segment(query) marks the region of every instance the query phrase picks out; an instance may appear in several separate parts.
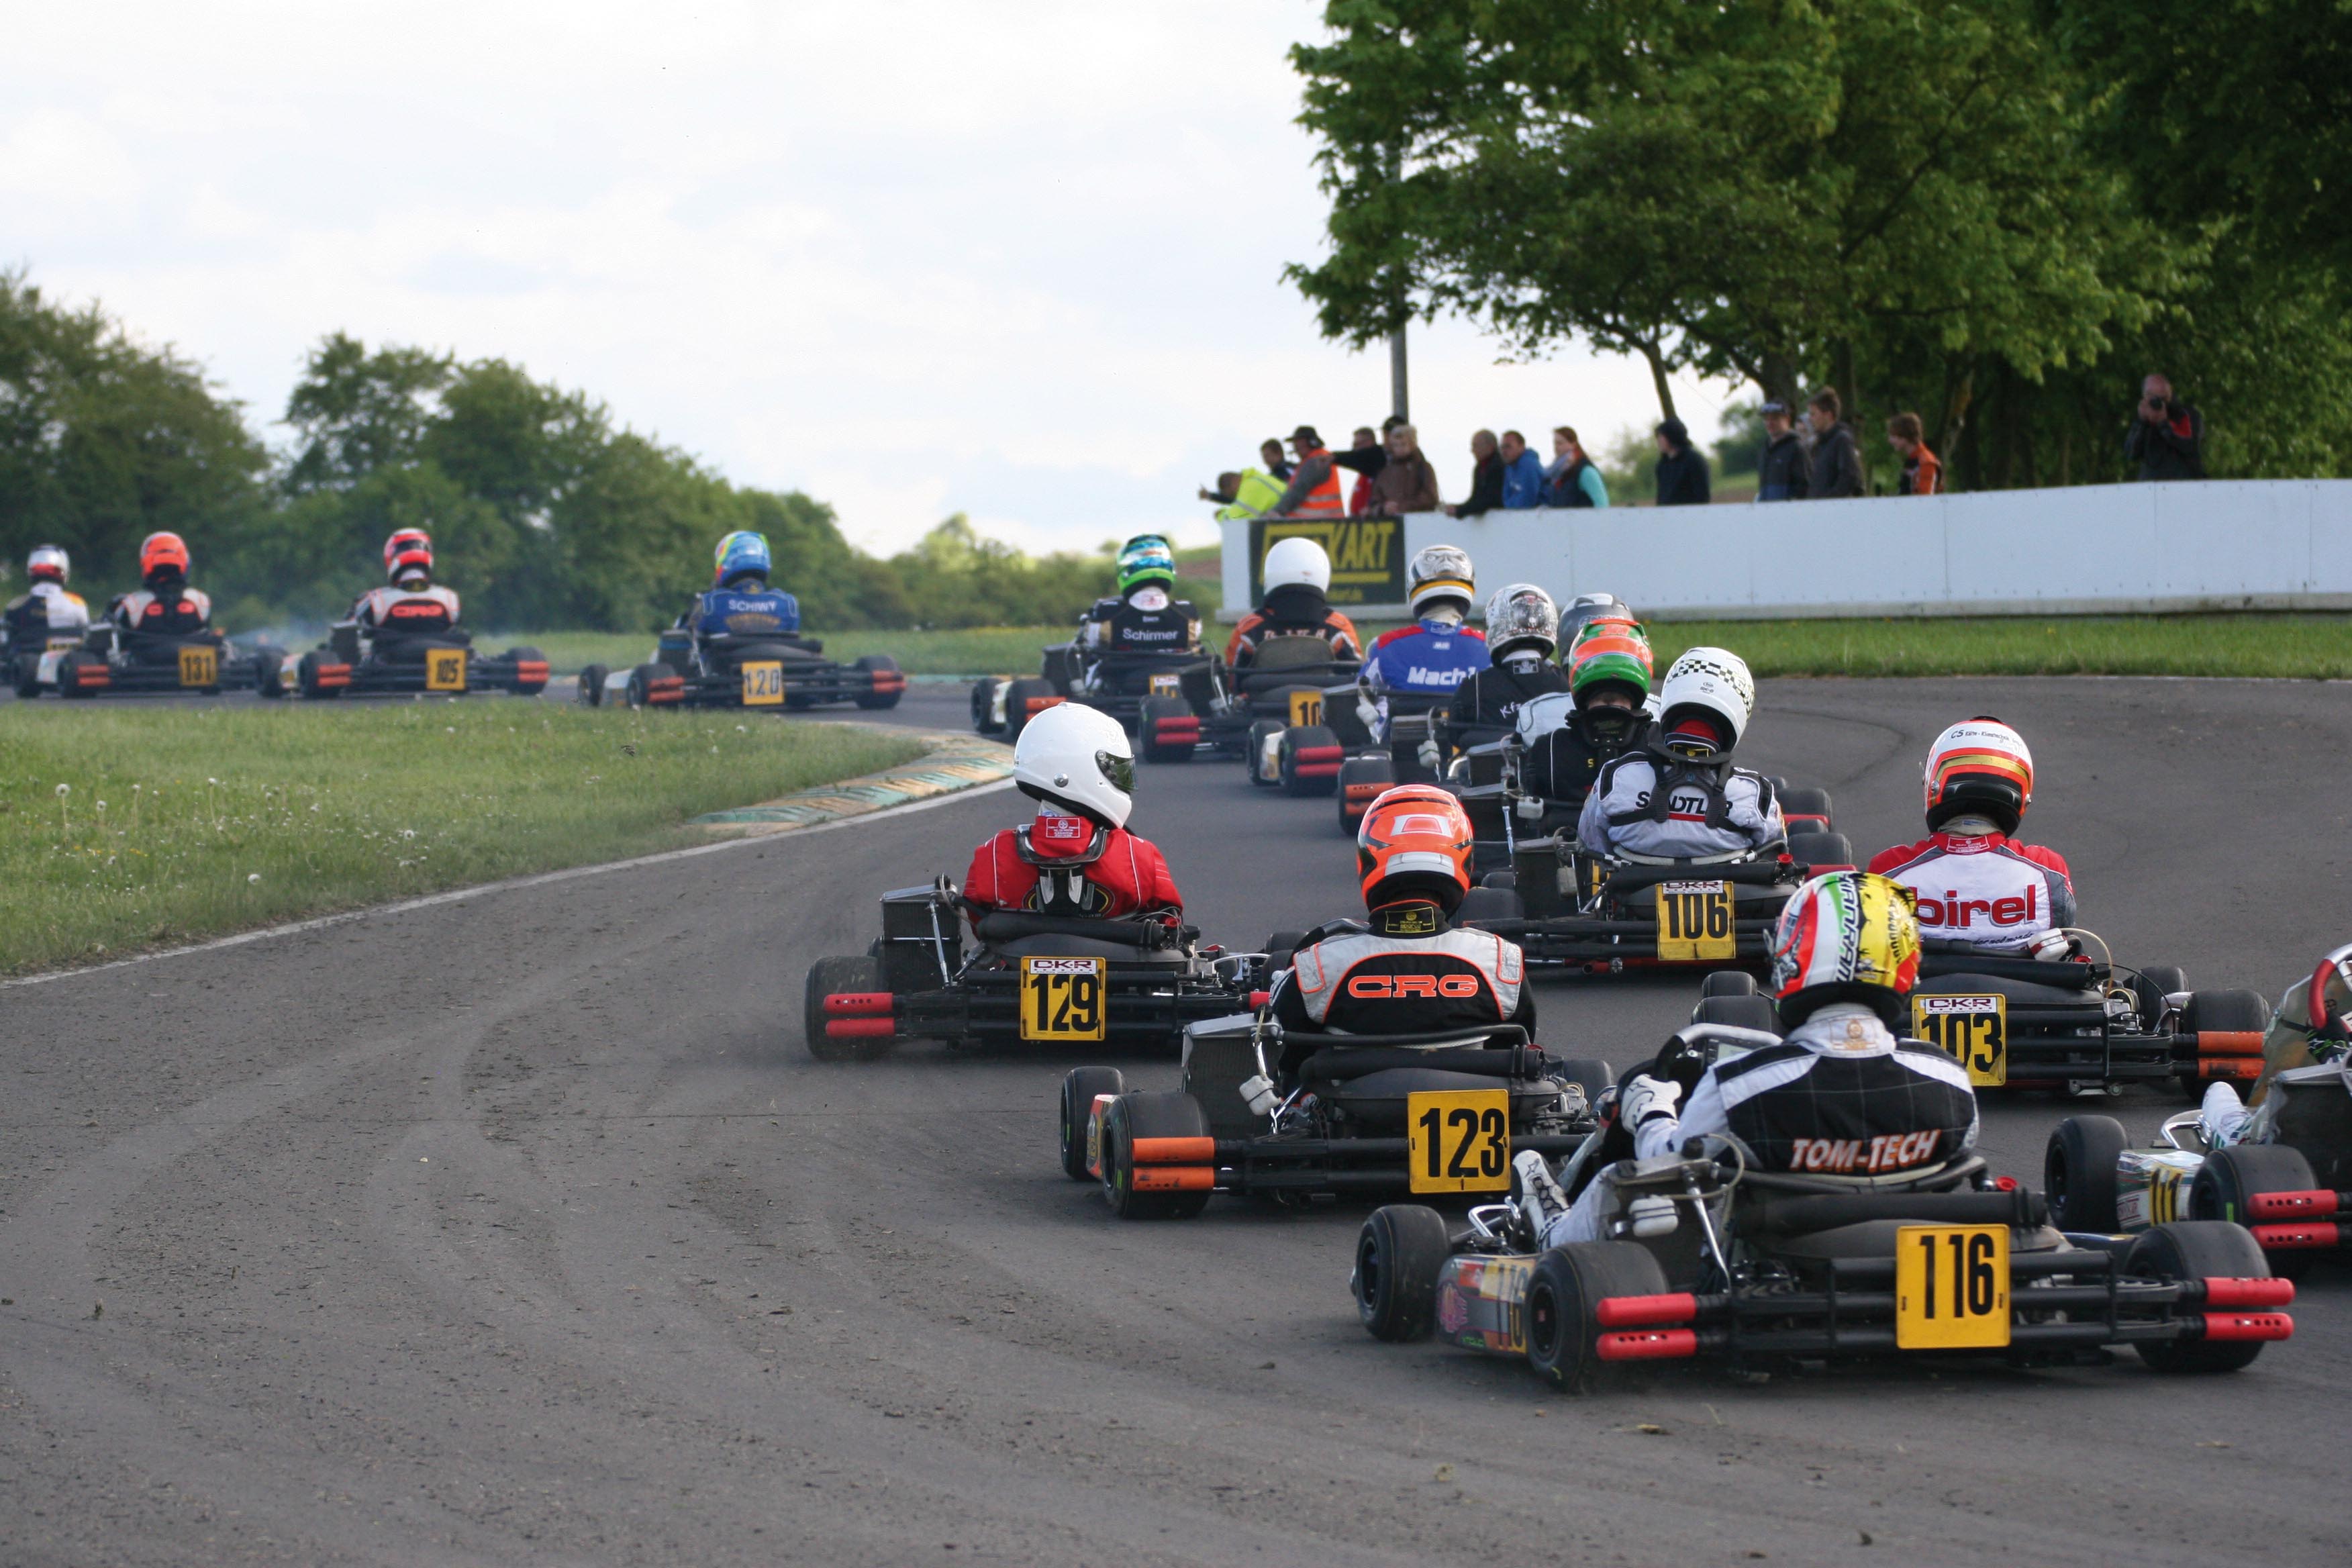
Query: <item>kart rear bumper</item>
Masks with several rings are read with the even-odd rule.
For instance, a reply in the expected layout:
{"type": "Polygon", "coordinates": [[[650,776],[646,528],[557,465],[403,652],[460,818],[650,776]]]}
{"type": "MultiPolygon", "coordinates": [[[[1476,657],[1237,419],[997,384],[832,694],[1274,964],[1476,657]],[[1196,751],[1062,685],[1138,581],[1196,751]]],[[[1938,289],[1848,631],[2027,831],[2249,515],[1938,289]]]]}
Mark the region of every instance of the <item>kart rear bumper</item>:
{"type": "Polygon", "coordinates": [[[862,699],[894,698],[904,694],[907,679],[899,670],[867,670],[827,663],[806,672],[786,665],[780,701],[747,704],[743,698],[743,680],[740,672],[677,676],[675,687],[668,681],[657,682],[647,693],[647,706],[801,708],[856,703],[862,699]]]}

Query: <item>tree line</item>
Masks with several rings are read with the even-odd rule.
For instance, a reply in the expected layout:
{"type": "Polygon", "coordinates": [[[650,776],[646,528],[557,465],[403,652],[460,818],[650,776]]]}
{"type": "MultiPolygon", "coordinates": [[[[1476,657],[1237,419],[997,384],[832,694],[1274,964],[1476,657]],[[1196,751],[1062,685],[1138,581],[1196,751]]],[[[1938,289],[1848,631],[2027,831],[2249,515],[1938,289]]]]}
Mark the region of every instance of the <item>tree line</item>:
{"type": "MultiPolygon", "coordinates": [[[[2219,0],[2182,16],[2118,0],[1752,0],[1716,6],[1666,0],[1333,0],[1330,41],[1293,50],[1331,210],[1328,257],[1290,269],[1329,335],[1365,346],[1412,318],[1458,311],[1528,357],[1578,341],[1647,362],[1664,416],[1675,414],[1668,375],[1685,368],[1746,382],[1794,407],[1812,386],[1834,384],[1859,422],[1915,411],[1963,489],[2100,482],[2124,478],[2121,442],[2143,373],[2162,370],[2205,416],[2211,471],[2235,477],[2336,476],[2352,460],[2352,342],[2344,286],[2352,252],[2352,10],[2329,0],[2219,0]]],[[[1864,451],[1885,461],[1874,423],[1864,426],[1864,451]]]]}
{"type": "Polygon", "coordinates": [[[648,631],[675,615],[690,591],[709,584],[712,545],[732,529],[764,532],[775,555],[777,581],[799,595],[810,628],[1057,624],[1075,619],[1108,584],[1108,552],[1033,557],[977,533],[961,514],[943,521],[912,549],[883,559],[849,544],[831,507],[803,493],[736,487],[690,455],[625,428],[593,396],[536,380],[512,363],[328,335],[310,352],[273,446],[250,426],[245,411],[176,349],[146,345],[97,305],[62,306],[17,272],[0,274],[0,560],[17,564],[36,543],[58,542],[73,555],[77,585],[100,595],[135,585],[139,542],[164,528],[186,536],[225,630],[331,619],[382,577],[381,543],[398,526],[422,526],[434,536],[439,577],[466,596],[467,621],[483,629],[562,628],[648,631]]]}

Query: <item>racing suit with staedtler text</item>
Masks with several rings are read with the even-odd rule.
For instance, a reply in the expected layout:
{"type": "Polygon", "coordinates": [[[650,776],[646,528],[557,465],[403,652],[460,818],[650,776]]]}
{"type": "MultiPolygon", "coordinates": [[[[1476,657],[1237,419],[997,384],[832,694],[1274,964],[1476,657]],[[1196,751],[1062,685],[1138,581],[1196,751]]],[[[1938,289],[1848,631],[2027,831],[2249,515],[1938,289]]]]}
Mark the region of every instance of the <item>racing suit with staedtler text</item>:
{"type": "Polygon", "coordinates": [[[1784,837],[1783,815],[1769,781],[1725,759],[1700,761],[1676,756],[1654,738],[1605,764],[1586,798],[1577,826],[1577,840],[1590,852],[1664,859],[1723,858],[1762,849],[1784,837]]]}

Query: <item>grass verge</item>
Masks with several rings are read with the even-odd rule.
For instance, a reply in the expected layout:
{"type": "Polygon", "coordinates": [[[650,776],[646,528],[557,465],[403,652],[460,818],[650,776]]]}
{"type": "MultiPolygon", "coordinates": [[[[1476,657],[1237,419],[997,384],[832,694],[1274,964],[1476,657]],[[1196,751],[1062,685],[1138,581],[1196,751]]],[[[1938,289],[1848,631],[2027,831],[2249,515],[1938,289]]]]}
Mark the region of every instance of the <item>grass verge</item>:
{"type": "Polygon", "coordinates": [[[18,973],[97,959],[319,913],[702,841],[685,818],[885,768],[922,753],[923,742],[847,727],[478,699],[364,705],[127,707],[17,703],[0,712],[0,885],[8,889],[0,932],[0,972],[18,973]]]}

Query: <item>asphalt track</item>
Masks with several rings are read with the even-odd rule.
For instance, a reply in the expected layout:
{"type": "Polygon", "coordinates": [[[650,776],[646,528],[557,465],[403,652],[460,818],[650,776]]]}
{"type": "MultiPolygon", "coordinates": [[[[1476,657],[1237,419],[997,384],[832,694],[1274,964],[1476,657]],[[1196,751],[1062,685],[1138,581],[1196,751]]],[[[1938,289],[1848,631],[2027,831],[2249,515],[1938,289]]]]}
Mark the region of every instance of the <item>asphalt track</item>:
{"type": "MultiPolygon", "coordinates": [[[[1053,1162],[1053,1090],[1066,1060],[961,1058],[929,1048],[870,1067],[820,1067],[803,1053],[798,1016],[805,964],[869,939],[877,891],[951,871],[1017,805],[1001,792],[872,825],[491,896],[8,991],[0,1052],[0,1563],[2335,1563],[2352,1555],[2341,1468],[2352,1364],[2352,1270],[2320,1274],[2295,1306],[2299,1335],[2235,1378],[2166,1381],[2136,1363],[2041,1373],[1856,1372],[1747,1385],[1685,1368],[1642,1394],[1577,1401],[1540,1391],[1523,1368],[1438,1347],[1377,1345],[1359,1329],[1344,1288],[1360,1209],[1293,1215],[1222,1203],[1193,1225],[1121,1226],[1053,1162]]],[[[1858,848],[1912,836],[1923,745],[1950,719],[1997,711],[2033,738],[2044,784],[2033,826],[2073,858],[2085,917],[2126,961],[2182,963],[2194,983],[2278,990],[2343,931],[2352,687],[2312,683],[1969,681],[1766,683],[1751,760],[1831,790],[1858,848]]],[[[1326,803],[1267,799],[1226,764],[1147,769],[1138,826],[1161,842],[1211,936],[1239,944],[1350,908],[1350,859],[1326,803]]],[[[1653,1048],[1687,1009],[1688,984],[1635,983],[1545,989],[1546,1040],[1622,1063],[1653,1048]]],[[[1992,1103],[1985,1140],[2001,1167],[2031,1176],[2059,1101],[1992,1103]]],[[[2136,1090],[2114,1107],[2142,1133],[2179,1102],[2136,1090]]],[[[926,689],[900,714],[952,725],[960,695],[926,689]]]]}

